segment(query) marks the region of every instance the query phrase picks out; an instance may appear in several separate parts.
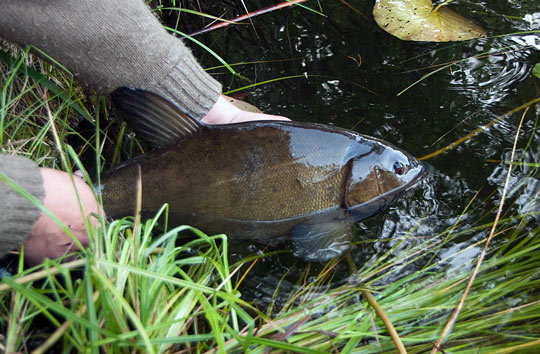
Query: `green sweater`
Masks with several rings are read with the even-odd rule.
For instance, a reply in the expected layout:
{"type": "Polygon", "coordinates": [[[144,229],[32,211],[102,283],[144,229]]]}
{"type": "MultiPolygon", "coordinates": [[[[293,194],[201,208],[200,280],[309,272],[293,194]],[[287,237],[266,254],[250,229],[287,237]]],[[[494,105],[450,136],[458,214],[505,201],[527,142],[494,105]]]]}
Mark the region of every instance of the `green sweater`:
{"type": "MultiPolygon", "coordinates": [[[[104,95],[108,95],[117,88],[127,86],[153,91],[171,100],[198,119],[204,117],[218,99],[221,92],[221,85],[203,70],[181,40],[167,33],[142,0],[3,0],[1,5],[0,22],[0,37],[10,42],[24,46],[31,45],[38,48],[70,71],[78,81],[104,95]]],[[[5,183],[0,181],[0,196],[8,196],[0,217],[0,257],[25,238],[40,213],[5,183]]],[[[0,155],[0,171],[40,199],[44,197],[39,169],[32,163],[21,158],[0,155]]]]}

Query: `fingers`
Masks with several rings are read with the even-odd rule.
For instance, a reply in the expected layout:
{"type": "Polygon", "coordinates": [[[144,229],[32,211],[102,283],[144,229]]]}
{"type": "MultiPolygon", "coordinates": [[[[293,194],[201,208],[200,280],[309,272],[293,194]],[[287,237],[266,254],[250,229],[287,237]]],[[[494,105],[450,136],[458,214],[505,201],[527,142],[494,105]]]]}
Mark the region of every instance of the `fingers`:
{"type": "Polygon", "coordinates": [[[274,121],[277,120],[290,121],[290,119],[282,116],[273,115],[265,114],[260,114],[249,112],[244,112],[242,111],[236,115],[231,119],[231,123],[237,123],[251,121],[261,121],[266,120],[270,121],[270,120],[274,121]]]}
{"type": "Polygon", "coordinates": [[[255,112],[252,108],[251,111],[246,111],[238,108],[239,103],[234,104],[224,96],[220,96],[220,97],[213,107],[202,120],[203,123],[210,124],[225,124],[245,122],[250,121],[273,120],[289,120],[291,119],[281,116],[271,115],[255,112]]]}

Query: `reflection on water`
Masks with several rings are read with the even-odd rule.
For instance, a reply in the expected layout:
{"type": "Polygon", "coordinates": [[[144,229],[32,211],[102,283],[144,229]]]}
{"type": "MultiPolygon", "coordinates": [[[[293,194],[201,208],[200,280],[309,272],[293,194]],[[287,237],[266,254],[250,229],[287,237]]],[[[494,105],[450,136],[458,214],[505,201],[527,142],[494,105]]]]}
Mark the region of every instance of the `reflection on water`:
{"type": "MultiPolygon", "coordinates": [[[[339,2],[324,2],[323,9],[328,19],[301,9],[282,11],[260,17],[251,24],[204,35],[201,39],[232,64],[256,60],[262,63],[234,67],[242,74],[258,82],[297,74],[303,77],[255,87],[246,99],[268,112],[285,115],[296,120],[332,124],[384,139],[417,156],[423,156],[451,143],[508,111],[534,98],[538,93],[539,80],[531,76],[531,69],[540,59],[540,41],[538,33],[514,34],[540,28],[540,14],[537,0],[521,1],[459,1],[453,8],[488,30],[488,38],[459,43],[416,43],[400,41],[381,30],[370,20],[373,2],[357,1],[350,2],[366,16],[360,16],[339,2]],[[444,65],[448,66],[420,82],[399,96],[395,95],[414,82],[444,65]],[[508,33],[513,35],[496,37],[508,33]]],[[[439,257],[459,252],[459,256],[444,264],[448,272],[468,270],[480,249],[472,244],[484,236],[483,232],[465,233],[453,242],[444,242],[444,231],[453,227],[458,232],[492,220],[506,175],[511,148],[520,116],[516,114],[491,127],[478,136],[454,149],[428,161],[433,168],[433,177],[396,202],[387,212],[359,224],[356,233],[356,248],[351,254],[357,268],[370,263],[387,252],[397,253],[411,248],[430,238],[441,237],[439,257]]],[[[313,279],[326,265],[302,263],[285,252],[259,261],[245,280],[242,289],[244,295],[265,307],[271,305],[276,309],[284,305],[289,293],[301,289],[302,284],[313,279]]],[[[533,165],[517,166],[512,175],[508,205],[509,213],[538,211],[539,173],[533,165]]],[[[538,145],[527,141],[538,141],[534,119],[528,117],[522,129],[517,158],[530,164],[540,161],[538,145]]],[[[329,272],[332,281],[339,285],[352,271],[343,261],[329,272]]],[[[422,260],[401,266],[382,282],[387,282],[422,266],[422,260]]],[[[209,67],[216,64],[208,54],[195,48],[209,67]]],[[[244,86],[246,82],[230,79],[224,89],[244,86]]],[[[269,5],[269,1],[252,1],[249,8],[255,9],[269,5]]],[[[245,247],[240,246],[235,261],[246,255],[245,247]]],[[[268,251],[257,245],[251,245],[251,252],[268,251]]],[[[225,73],[221,71],[211,71],[218,77],[225,73]]]]}

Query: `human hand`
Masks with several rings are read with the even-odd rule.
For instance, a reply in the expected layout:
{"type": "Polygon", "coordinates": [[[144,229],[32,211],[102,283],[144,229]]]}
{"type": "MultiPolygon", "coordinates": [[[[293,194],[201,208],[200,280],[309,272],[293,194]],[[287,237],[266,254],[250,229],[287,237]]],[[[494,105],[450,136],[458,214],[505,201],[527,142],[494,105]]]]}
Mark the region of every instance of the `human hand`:
{"type": "MultiPolygon", "coordinates": [[[[90,186],[83,181],[80,177],[74,176],[72,181],[68,173],[48,168],[41,168],[40,172],[42,177],[45,196],[43,202],[44,206],[59,218],[71,231],[85,248],[89,243],[84,221],[91,213],[98,213],[99,207],[90,186]],[[84,209],[84,214],[82,214],[77,195],[80,199],[84,209]]],[[[72,240],[61,227],[56,224],[51,218],[42,212],[24,243],[24,249],[25,261],[32,266],[42,263],[45,258],[53,259],[74,251],[77,247],[72,240]]],[[[97,226],[97,218],[90,216],[90,220],[94,227],[97,226]]]]}
{"type": "Polygon", "coordinates": [[[290,120],[290,119],[282,116],[272,115],[255,112],[251,112],[240,109],[230,102],[222,94],[212,108],[202,120],[203,123],[210,124],[225,124],[251,121],[270,120],[290,120]]]}

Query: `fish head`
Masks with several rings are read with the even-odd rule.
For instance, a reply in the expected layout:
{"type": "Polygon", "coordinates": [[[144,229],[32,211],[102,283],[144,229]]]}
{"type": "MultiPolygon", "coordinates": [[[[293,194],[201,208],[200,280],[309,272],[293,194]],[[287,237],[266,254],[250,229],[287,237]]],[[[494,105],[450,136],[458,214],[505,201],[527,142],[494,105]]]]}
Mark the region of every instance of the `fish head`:
{"type": "Polygon", "coordinates": [[[350,172],[346,183],[344,204],[347,208],[351,208],[368,203],[385,201],[385,205],[395,197],[409,188],[424,177],[425,173],[425,167],[417,160],[407,153],[389,144],[377,140],[372,142],[372,147],[369,152],[352,158],[350,172]]]}

